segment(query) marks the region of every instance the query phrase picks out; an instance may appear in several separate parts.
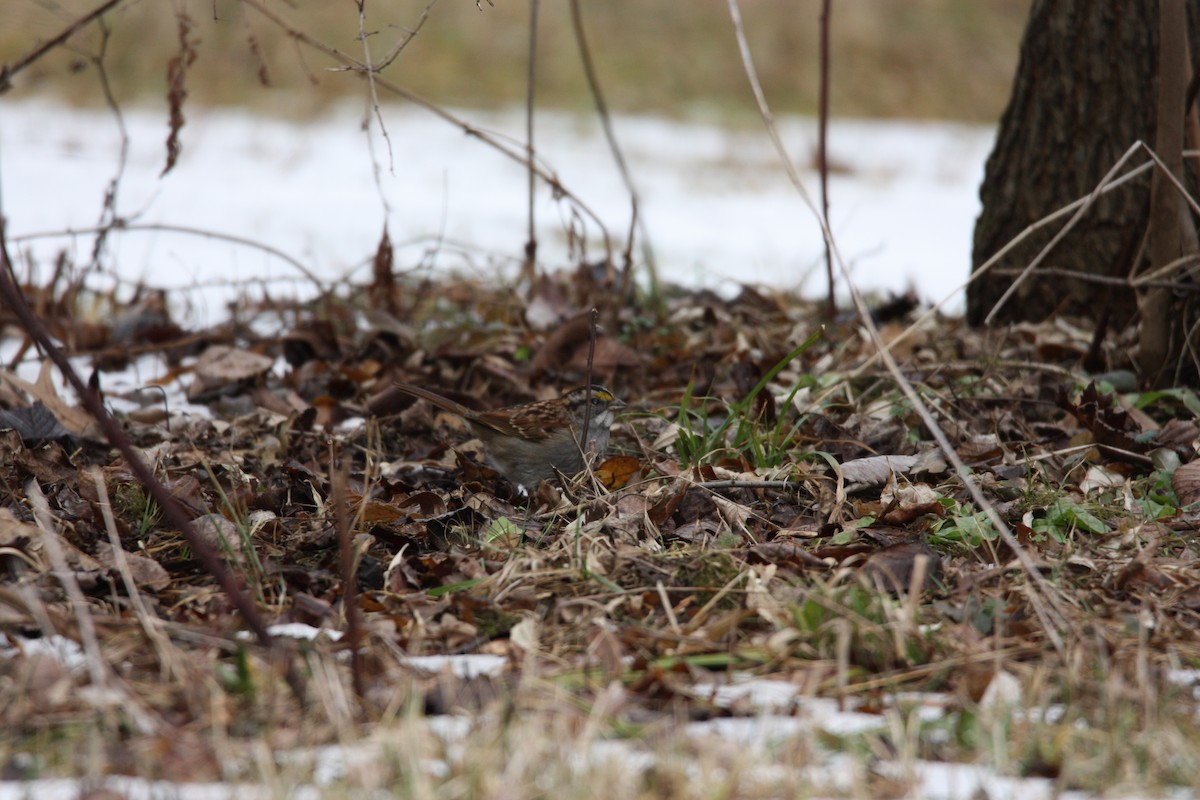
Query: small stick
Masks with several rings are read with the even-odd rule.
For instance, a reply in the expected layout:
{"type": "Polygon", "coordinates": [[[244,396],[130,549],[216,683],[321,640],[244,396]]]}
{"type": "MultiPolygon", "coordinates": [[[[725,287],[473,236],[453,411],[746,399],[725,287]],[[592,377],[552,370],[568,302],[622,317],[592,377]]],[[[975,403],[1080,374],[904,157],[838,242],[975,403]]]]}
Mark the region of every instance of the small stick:
{"type": "Polygon", "coordinates": [[[108,0],[108,1],[70,24],[58,35],[44,42],[12,65],[4,65],[0,70],[0,94],[4,93],[11,88],[11,77],[39,59],[51,50],[61,45],[83,27],[119,4],[124,0],[108,0]]]}
{"type": "MultiPolygon", "coordinates": [[[[110,444],[120,451],[132,473],[159,505],[168,521],[181,532],[199,561],[216,580],[264,647],[273,649],[272,638],[258,609],[236,582],[211,545],[197,533],[180,504],[155,476],[139,452],[135,450],[128,436],[103,405],[98,395],[85,384],[62,351],[54,342],[44,324],[31,310],[13,277],[15,273],[4,236],[5,220],[0,215],[0,296],[17,318],[28,335],[33,338],[59,369],[91,416],[98,422],[110,444]]],[[[286,679],[296,699],[303,703],[305,696],[304,684],[290,659],[284,665],[286,679]]]]}
{"type": "Polygon", "coordinates": [[[343,595],[342,604],[347,626],[350,651],[352,684],[355,693],[360,700],[365,697],[365,691],[362,671],[361,642],[362,636],[357,598],[358,590],[355,571],[355,564],[346,497],[347,470],[338,460],[336,443],[330,454],[331,492],[339,552],[339,564],[343,585],[343,595]]]}
{"type": "MultiPolygon", "coordinates": [[[[820,17],[820,65],[818,150],[821,191],[822,217],[827,228],[829,223],[827,136],[829,109],[830,49],[830,30],[831,0],[824,0],[820,17]]],[[[836,315],[833,262],[828,238],[823,241],[828,285],[827,312],[827,319],[832,322],[836,315]]]]}
{"type": "Polygon", "coordinates": [[[534,112],[536,80],[537,29],[540,6],[539,0],[532,0],[530,10],[526,104],[526,147],[528,178],[528,237],[525,246],[525,258],[524,271],[532,292],[532,285],[536,275],[536,260],[538,245],[535,228],[535,203],[536,181],[534,135],[534,112]]]}
{"type": "Polygon", "coordinates": [[[598,308],[592,307],[590,314],[589,347],[586,365],[585,380],[586,401],[585,405],[583,431],[581,432],[582,440],[579,445],[582,453],[588,440],[587,433],[590,429],[593,376],[593,363],[595,346],[597,337],[598,321],[598,308]]]}

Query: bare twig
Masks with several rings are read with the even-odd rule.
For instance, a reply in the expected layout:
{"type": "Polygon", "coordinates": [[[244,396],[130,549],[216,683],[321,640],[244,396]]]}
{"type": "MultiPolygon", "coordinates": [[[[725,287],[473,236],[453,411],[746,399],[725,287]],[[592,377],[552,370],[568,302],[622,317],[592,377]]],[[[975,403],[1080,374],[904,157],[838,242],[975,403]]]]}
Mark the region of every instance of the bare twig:
{"type": "Polygon", "coordinates": [[[599,313],[597,308],[593,307],[590,312],[589,333],[589,344],[585,375],[585,389],[586,393],[583,426],[581,433],[582,440],[579,444],[582,452],[588,441],[588,433],[590,429],[592,400],[593,372],[593,363],[595,346],[597,337],[598,319],[599,313]]]}
{"type": "Polygon", "coordinates": [[[830,228],[803,183],[799,171],[788,153],[759,80],[742,21],[738,0],[727,0],[735,34],[744,70],[748,78],[758,110],[765,123],[768,135],[777,153],[785,173],[803,201],[817,218],[828,246],[832,247],[830,228]]]}
{"type": "Polygon", "coordinates": [[[1059,607],[1052,587],[993,506],[983,494],[971,474],[920,396],[903,374],[887,346],[883,341],[866,305],[837,247],[827,222],[820,214],[800,179],[798,170],[788,155],[758,80],[742,24],[737,0],[727,0],[744,67],[769,135],[775,145],[785,169],[802,198],[817,218],[826,241],[845,279],[861,323],[867,332],[878,355],[902,392],[909,400],[975,502],[996,529],[1000,537],[1014,554],[1031,581],[1030,601],[1049,638],[1059,652],[1065,652],[1059,629],[1066,626],[1066,616],[1059,607]]]}
{"type": "Polygon", "coordinates": [[[387,147],[389,163],[388,170],[394,174],[394,160],[391,140],[381,113],[375,79],[377,69],[372,66],[372,59],[366,27],[365,12],[366,0],[355,0],[358,11],[359,36],[363,49],[364,74],[367,79],[369,107],[364,119],[363,130],[367,138],[368,149],[372,162],[372,174],[384,212],[385,222],[389,212],[389,205],[381,180],[379,163],[374,150],[374,141],[371,135],[370,124],[370,115],[374,114],[387,147]]]}
{"type": "MultiPolygon", "coordinates": [[[[253,248],[277,258],[292,266],[324,293],[331,291],[333,287],[332,283],[326,284],[308,267],[294,257],[270,245],[243,237],[189,226],[157,223],[133,224],[122,221],[115,227],[122,232],[161,232],[176,233],[207,238],[253,248]]],[[[40,239],[80,236],[99,232],[101,228],[81,228],[59,231],[49,231],[37,232],[11,237],[11,242],[18,243],[40,239]]]]}
{"type": "MultiPolygon", "coordinates": [[[[1074,214],[1025,268],[1021,274],[1009,286],[1004,293],[997,301],[984,320],[985,325],[990,324],[1001,309],[1035,269],[1041,264],[1050,253],[1078,223],[1099,198],[1104,188],[1115,179],[1120,171],[1141,145],[1140,141],[1130,147],[1122,157],[1105,175],[1097,186],[1077,209],[1074,214]]],[[[994,258],[988,262],[994,262],[994,258]]]]}
{"type": "Polygon", "coordinates": [[[67,564],[46,499],[36,479],[31,479],[26,486],[26,495],[32,507],[35,519],[42,533],[43,544],[48,555],[56,578],[67,595],[79,629],[79,634],[86,657],[86,663],[92,684],[99,689],[106,689],[108,685],[108,670],[101,654],[93,619],[87,608],[87,602],[79,585],[67,564]]]}
{"type": "Polygon", "coordinates": [[[375,64],[374,71],[381,71],[389,66],[409,44],[425,24],[429,17],[431,9],[437,4],[438,0],[429,0],[413,28],[404,28],[404,34],[382,58],[375,64]]]}
{"type": "MultiPolygon", "coordinates": [[[[1031,225],[972,273],[971,280],[975,280],[981,272],[991,267],[1035,230],[1068,213],[1074,212],[1069,220],[1026,267],[988,314],[985,324],[990,321],[1015,290],[1017,285],[1027,279],[1030,273],[1040,265],[1071,228],[1075,226],[1101,195],[1120,186],[1156,165],[1161,169],[1160,174],[1178,193],[1194,214],[1200,215],[1200,205],[1153,149],[1143,141],[1139,140],[1131,146],[1105,175],[1089,195],[1076,201],[1031,225]],[[1139,151],[1144,151],[1150,160],[1116,178],[1117,172],[1139,151]]],[[[1183,258],[1162,265],[1162,269],[1174,268],[1183,258]]],[[[1194,151],[1184,151],[1184,155],[1194,155],[1194,151]]],[[[1160,274],[1161,270],[1156,270],[1155,275],[1160,274]]]]}
{"type": "MultiPolygon", "coordinates": [[[[99,424],[110,444],[121,452],[132,473],[159,505],[167,519],[180,530],[199,561],[218,582],[264,646],[271,647],[272,639],[258,610],[241,589],[208,542],[197,533],[179,503],[154,475],[121,427],[105,408],[98,395],[85,384],[61,350],[54,342],[44,324],[32,312],[11,276],[13,272],[4,234],[4,220],[0,217],[0,258],[3,262],[0,269],[0,296],[28,334],[33,338],[55,364],[76,392],[85,408],[99,424]]],[[[303,701],[304,686],[289,660],[285,665],[286,678],[297,699],[303,701]]]]}
{"type": "Polygon", "coordinates": [[[81,587],[67,563],[47,501],[36,479],[31,479],[26,488],[26,495],[32,505],[35,518],[43,535],[42,540],[51,562],[55,576],[66,593],[77,623],[92,686],[98,694],[93,696],[93,701],[99,700],[105,707],[120,707],[143,733],[156,733],[164,727],[163,722],[150,713],[121,683],[104,660],[94,622],[81,587]]]}
{"type": "Polygon", "coordinates": [[[528,224],[527,239],[524,250],[523,278],[531,289],[536,276],[537,242],[535,224],[535,207],[536,175],[533,165],[535,160],[534,131],[537,49],[537,34],[540,5],[540,0],[531,0],[530,7],[527,74],[526,79],[526,140],[525,144],[527,164],[528,184],[528,199],[527,216],[528,224]]]}
{"type": "MultiPolygon", "coordinates": [[[[529,156],[522,145],[507,145],[498,136],[474,126],[419,94],[377,76],[376,85],[387,92],[413,103],[429,111],[445,121],[459,128],[466,134],[478,139],[519,164],[535,169],[537,176],[549,186],[555,196],[568,200],[572,206],[594,222],[602,234],[606,251],[611,259],[612,246],[610,234],[598,214],[577,195],[571,191],[551,172],[529,156]]],[[[369,66],[295,28],[261,0],[240,0],[244,5],[258,12],[278,26],[289,36],[296,41],[323,53],[355,71],[367,71],[369,66]]]]}
{"type": "MultiPolygon", "coordinates": [[[[830,55],[830,30],[831,0],[823,0],[820,18],[820,73],[818,139],[818,158],[820,174],[822,214],[827,227],[829,223],[828,167],[827,150],[827,141],[829,110],[830,55]]],[[[831,322],[836,316],[836,307],[833,264],[829,246],[827,241],[824,248],[828,288],[826,317],[831,322]]]]}
{"type": "Polygon", "coordinates": [[[355,567],[354,547],[351,533],[350,514],[347,502],[347,467],[340,462],[339,455],[335,443],[330,454],[331,497],[339,551],[339,564],[343,587],[342,606],[346,621],[350,652],[352,683],[356,696],[361,699],[365,697],[365,685],[363,677],[361,652],[362,644],[362,631],[357,597],[358,591],[355,567]]]}
{"type": "Polygon", "coordinates": [[[99,467],[93,466],[87,471],[97,492],[98,502],[112,549],[114,561],[141,627],[151,642],[158,657],[162,675],[184,678],[184,671],[178,651],[173,648],[168,637],[161,630],[163,621],[150,613],[131,573],[120,539],[107,490],[107,483],[99,467]]]}
{"type": "Polygon", "coordinates": [[[62,32],[37,46],[27,54],[11,64],[7,64],[0,68],[0,95],[12,88],[11,79],[18,73],[38,60],[52,50],[60,46],[86,25],[120,4],[124,0],[108,0],[95,9],[82,16],[67,26],[62,32]]]}
{"type": "Polygon", "coordinates": [[[585,32],[579,0],[571,0],[570,5],[574,32],[586,79],[595,104],[602,128],[624,184],[630,197],[631,213],[629,232],[623,254],[623,275],[618,297],[625,298],[632,280],[632,255],[635,231],[641,231],[643,251],[646,255],[647,276],[650,282],[651,295],[657,297],[659,293],[657,270],[645,225],[639,212],[640,198],[622,150],[619,145],[608,106],[601,88],[585,32]]]}
{"type": "MultiPolygon", "coordinates": [[[[888,348],[894,348],[918,331],[952,299],[960,295],[962,290],[994,269],[1006,255],[1039,230],[1074,212],[1081,207],[1089,203],[1090,195],[1074,201],[1031,224],[971,273],[967,280],[936,302],[920,316],[905,330],[888,342],[888,348]]],[[[1153,165],[1148,162],[1138,166],[1101,188],[1097,188],[1101,195],[1115,190],[1151,169],[1153,165]]],[[[852,374],[858,374],[867,369],[881,356],[876,351],[864,361],[852,374]]]]}
{"type": "Polygon", "coordinates": [[[113,228],[121,224],[121,219],[117,212],[117,201],[120,184],[126,168],[130,146],[130,139],[122,111],[112,91],[104,61],[111,33],[103,19],[98,19],[98,26],[101,32],[101,41],[98,53],[90,58],[96,69],[105,102],[112,113],[120,134],[120,145],[117,169],[105,192],[100,218],[96,229],[97,234],[92,251],[92,267],[97,269],[109,234],[113,228]]]}
{"type": "MultiPolygon", "coordinates": [[[[1190,282],[1151,279],[1146,277],[1135,279],[1114,276],[1098,275],[1065,268],[1050,267],[1039,270],[1039,275],[1062,277],[1086,283],[1130,289],[1147,288],[1164,288],[1180,293],[1200,293],[1200,286],[1190,282]]],[[[1186,256],[1155,272],[1174,271],[1190,263],[1197,263],[1197,258],[1193,256],[1186,256]]],[[[997,270],[995,274],[1015,277],[1022,274],[1022,270],[1014,267],[997,270]]]]}

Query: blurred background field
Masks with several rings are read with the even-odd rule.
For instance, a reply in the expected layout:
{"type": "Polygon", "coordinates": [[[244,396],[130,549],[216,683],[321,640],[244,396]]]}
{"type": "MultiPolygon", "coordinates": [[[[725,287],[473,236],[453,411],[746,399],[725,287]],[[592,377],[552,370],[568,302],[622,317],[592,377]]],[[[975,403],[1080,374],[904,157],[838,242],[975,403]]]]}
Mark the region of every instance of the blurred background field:
{"type": "MultiPolygon", "coordinates": [[[[833,4],[831,113],[843,117],[919,118],[995,122],[1006,104],[1030,0],[857,0],[833,4]]],[[[319,113],[341,99],[364,96],[357,75],[331,69],[333,61],[297,44],[263,14],[237,0],[127,0],[105,17],[111,35],[103,54],[116,99],[125,102],[161,100],[166,91],[167,61],[180,49],[176,9],[186,9],[197,56],[188,75],[189,100],[212,105],[241,106],[295,117],[319,113]]],[[[584,0],[580,3],[592,52],[612,111],[692,118],[716,117],[726,123],[749,119],[755,114],[724,0],[584,0]]],[[[473,0],[366,2],[366,26],[374,58],[380,58],[428,14],[422,29],[383,74],[389,79],[442,105],[504,109],[524,101],[530,3],[499,0],[478,8],[473,0]]],[[[775,112],[781,114],[816,114],[820,0],[743,0],[742,13],[758,70],[775,112]]],[[[537,87],[539,107],[581,111],[592,107],[572,30],[569,2],[542,2],[537,87]]],[[[73,104],[94,105],[104,101],[92,67],[103,38],[94,24],[16,77],[8,97],[56,97],[73,104]]],[[[102,0],[6,0],[0,35],[0,63],[9,64],[99,4],[102,0]]],[[[356,57],[362,55],[357,4],[349,0],[258,0],[298,30],[356,57]]]]}

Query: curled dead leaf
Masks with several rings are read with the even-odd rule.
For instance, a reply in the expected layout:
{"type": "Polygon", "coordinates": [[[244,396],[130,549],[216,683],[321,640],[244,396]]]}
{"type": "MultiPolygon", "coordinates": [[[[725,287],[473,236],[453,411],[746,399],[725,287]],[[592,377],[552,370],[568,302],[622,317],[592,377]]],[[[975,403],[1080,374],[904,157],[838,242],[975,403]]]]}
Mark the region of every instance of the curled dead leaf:
{"type": "Polygon", "coordinates": [[[1172,485],[1178,498],[1180,506],[1185,507],[1200,502],[1200,461],[1193,461],[1178,468],[1172,476],[1172,485]]]}
{"type": "MultiPolygon", "coordinates": [[[[170,586],[170,575],[157,561],[136,553],[122,552],[124,563],[129,572],[134,584],[140,589],[157,592],[170,586]]],[[[98,561],[111,569],[119,570],[120,566],[112,545],[107,542],[101,542],[96,545],[96,557],[98,561]]]]}
{"type": "Polygon", "coordinates": [[[193,368],[196,380],[188,391],[189,399],[195,400],[217,390],[231,385],[253,380],[265,375],[270,369],[275,361],[271,358],[249,350],[225,345],[213,345],[204,351],[193,368]]]}
{"type": "Polygon", "coordinates": [[[607,490],[612,491],[626,486],[634,477],[640,473],[641,467],[639,460],[631,456],[624,455],[607,458],[595,469],[595,475],[600,482],[607,490]]]}

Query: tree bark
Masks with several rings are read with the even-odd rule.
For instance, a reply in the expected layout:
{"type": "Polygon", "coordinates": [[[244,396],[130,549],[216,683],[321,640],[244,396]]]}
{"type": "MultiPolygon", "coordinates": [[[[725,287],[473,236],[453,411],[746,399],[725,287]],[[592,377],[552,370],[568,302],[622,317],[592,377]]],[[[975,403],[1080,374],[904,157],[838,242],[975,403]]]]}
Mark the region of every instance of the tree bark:
{"type": "MultiPolygon", "coordinates": [[[[1188,206],[1172,180],[1184,182],[1185,100],[1190,68],[1186,34],[1187,24],[1185,0],[1160,0],[1160,27],[1159,74],[1155,149],[1166,169],[1156,169],[1151,181],[1149,234],[1150,267],[1156,274],[1183,257],[1197,251],[1197,235],[1188,206]]],[[[1194,359],[1183,359],[1182,345],[1195,334],[1188,330],[1195,316],[1189,309],[1193,295],[1176,293],[1166,287],[1155,287],[1148,291],[1140,303],[1142,321],[1136,358],[1139,371],[1148,385],[1168,386],[1180,378],[1195,375],[1194,359]]]]}
{"type": "MultiPolygon", "coordinates": [[[[972,262],[974,271],[1033,223],[1092,191],[1135,141],[1155,142],[1159,35],[1158,0],[1099,2],[1092,0],[1034,0],[1024,37],[1012,96],[1000,124],[996,145],[988,160],[980,192],[983,208],[976,224],[972,262]]],[[[1042,320],[1058,312],[1097,319],[1105,312],[1111,325],[1127,325],[1138,309],[1134,291],[1067,276],[1063,272],[1123,278],[1130,274],[1135,256],[1142,251],[1148,215],[1148,174],[1101,197],[995,313],[994,308],[1019,274],[1063,226],[1060,221],[1034,233],[968,287],[968,322],[1042,320]]],[[[1194,22],[1199,0],[1185,0],[1194,22]]],[[[1188,30],[1193,52],[1197,52],[1194,23],[1188,30]]]]}

